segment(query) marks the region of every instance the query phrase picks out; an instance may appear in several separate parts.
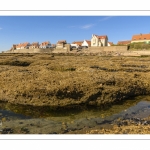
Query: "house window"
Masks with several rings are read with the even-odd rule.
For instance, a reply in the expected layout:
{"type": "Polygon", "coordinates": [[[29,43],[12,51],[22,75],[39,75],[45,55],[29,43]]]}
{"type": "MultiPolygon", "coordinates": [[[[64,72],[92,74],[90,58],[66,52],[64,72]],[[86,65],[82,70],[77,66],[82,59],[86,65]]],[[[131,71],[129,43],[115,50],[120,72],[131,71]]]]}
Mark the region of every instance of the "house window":
{"type": "Polygon", "coordinates": [[[144,39],[146,39],[145,37],[144,39]]]}
{"type": "Polygon", "coordinates": [[[135,38],[134,40],[136,40],[135,38]]]}

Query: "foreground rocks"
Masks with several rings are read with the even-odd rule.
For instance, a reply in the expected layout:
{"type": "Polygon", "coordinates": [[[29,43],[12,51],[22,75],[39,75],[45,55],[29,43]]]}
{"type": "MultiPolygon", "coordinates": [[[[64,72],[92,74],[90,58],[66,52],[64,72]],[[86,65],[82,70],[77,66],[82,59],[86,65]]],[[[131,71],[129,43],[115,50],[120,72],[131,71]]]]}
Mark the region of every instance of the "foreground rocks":
{"type": "Polygon", "coordinates": [[[150,73],[149,75],[150,68],[149,63],[150,61],[150,57],[110,57],[88,56],[58,56],[46,54],[1,54],[0,57],[0,101],[7,101],[11,103],[35,106],[50,106],[55,108],[60,107],[70,107],[78,105],[95,106],[104,106],[127,99],[133,97],[141,95],[146,95],[150,93],[150,73]]]}
{"type": "Polygon", "coordinates": [[[44,119],[40,119],[14,120],[3,122],[3,125],[0,130],[0,134],[150,134],[150,117],[142,119],[138,118],[126,119],[116,119],[112,121],[103,121],[103,119],[98,118],[88,119],[84,119],[76,120],[72,122],[64,123],[66,122],[58,122],[50,120],[44,119]]]}

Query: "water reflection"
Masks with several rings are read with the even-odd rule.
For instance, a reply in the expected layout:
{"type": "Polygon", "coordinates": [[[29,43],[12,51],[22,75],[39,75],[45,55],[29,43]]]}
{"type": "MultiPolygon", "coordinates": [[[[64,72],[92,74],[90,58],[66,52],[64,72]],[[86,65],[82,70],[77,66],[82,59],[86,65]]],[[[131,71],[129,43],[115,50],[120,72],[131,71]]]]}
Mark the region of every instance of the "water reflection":
{"type": "Polygon", "coordinates": [[[104,108],[96,107],[74,106],[74,108],[61,108],[53,109],[49,107],[36,107],[30,106],[16,105],[8,103],[1,102],[0,105],[0,115],[1,113],[4,117],[6,115],[10,117],[20,118],[24,119],[31,118],[39,118],[56,119],[72,120],[84,118],[97,118],[95,117],[104,118],[108,118],[115,115],[115,116],[120,117],[126,114],[133,114],[141,109],[150,107],[150,97],[141,97],[141,96],[133,99],[127,100],[123,102],[109,106],[104,108]]]}

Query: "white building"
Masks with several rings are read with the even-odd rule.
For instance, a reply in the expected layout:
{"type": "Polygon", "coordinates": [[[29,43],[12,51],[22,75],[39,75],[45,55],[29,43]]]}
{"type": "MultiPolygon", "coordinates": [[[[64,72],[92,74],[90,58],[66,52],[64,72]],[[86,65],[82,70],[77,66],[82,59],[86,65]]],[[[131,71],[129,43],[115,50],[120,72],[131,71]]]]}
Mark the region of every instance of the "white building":
{"type": "Polygon", "coordinates": [[[108,39],[107,35],[97,36],[99,35],[92,35],[91,44],[91,46],[100,47],[104,46],[108,46],[108,39]]]}
{"type": "Polygon", "coordinates": [[[87,40],[84,40],[82,44],[82,46],[86,47],[90,47],[91,45],[91,41],[87,40]]]}

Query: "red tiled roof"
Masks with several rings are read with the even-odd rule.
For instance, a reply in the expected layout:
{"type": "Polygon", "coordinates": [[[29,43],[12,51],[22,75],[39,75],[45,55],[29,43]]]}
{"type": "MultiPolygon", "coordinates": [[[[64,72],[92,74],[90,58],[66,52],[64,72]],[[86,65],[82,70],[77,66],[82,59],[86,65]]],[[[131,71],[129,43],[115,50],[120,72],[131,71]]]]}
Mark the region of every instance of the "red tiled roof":
{"type": "Polygon", "coordinates": [[[129,40],[125,40],[127,41],[118,41],[117,45],[127,45],[131,43],[131,41],[129,40]]]}
{"type": "Polygon", "coordinates": [[[83,42],[84,41],[75,41],[71,44],[76,44],[81,46],[83,42]]]}
{"type": "Polygon", "coordinates": [[[38,42],[34,42],[30,45],[33,46],[39,46],[39,43],[38,42]]]}
{"type": "Polygon", "coordinates": [[[132,41],[141,40],[150,40],[150,34],[140,34],[138,35],[133,35],[132,37],[132,41]]]}
{"type": "Polygon", "coordinates": [[[61,40],[56,43],[58,44],[66,44],[67,43],[66,40],[61,40]]]}
{"type": "Polygon", "coordinates": [[[17,45],[16,44],[16,48],[26,47],[29,43],[30,42],[24,42],[26,43],[21,43],[17,45]]]}
{"type": "Polygon", "coordinates": [[[102,39],[106,39],[107,37],[107,35],[100,35],[102,36],[95,35],[97,38],[102,39]]]}
{"type": "Polygon", "coordinates": [[[113,44],[113,42],[107,42],[112,46],[113,44]]]}
{"type": "Polygon", "coordinates": [[[45,46],[51,43],[48,41],[45,42],[43,42],[39,45],[41,46],[45,46]]]}

